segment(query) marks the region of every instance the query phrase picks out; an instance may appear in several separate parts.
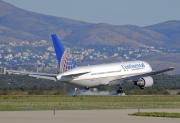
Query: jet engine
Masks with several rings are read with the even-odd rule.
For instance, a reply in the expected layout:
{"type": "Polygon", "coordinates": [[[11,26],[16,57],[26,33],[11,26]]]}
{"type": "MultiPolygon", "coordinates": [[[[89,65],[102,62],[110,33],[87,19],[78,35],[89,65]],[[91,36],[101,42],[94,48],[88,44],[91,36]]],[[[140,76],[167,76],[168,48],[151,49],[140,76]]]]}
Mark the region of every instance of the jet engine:
{"type": "Polygon", "coordinates": [[[153,78],[149,76],[148,77],[144,77],[139,79],[138,81],[134,82],[134,85],[136,85],[140,87],[142,89],[144,89],[146,87],[151,87],[153,84],[153,78]]]}

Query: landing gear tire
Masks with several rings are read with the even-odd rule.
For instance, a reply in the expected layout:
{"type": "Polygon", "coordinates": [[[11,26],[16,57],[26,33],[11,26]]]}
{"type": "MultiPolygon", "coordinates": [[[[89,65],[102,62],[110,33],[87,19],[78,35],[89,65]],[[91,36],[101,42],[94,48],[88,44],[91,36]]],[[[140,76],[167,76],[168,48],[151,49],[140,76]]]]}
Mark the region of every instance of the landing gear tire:
{"type": "Polygon", "coordinates": [[[125,96],[125,93],[123,91],[117,90],[117,95],[124,96],[125,96]]]}
{"type": "Polygon", "coordinates": [[[117,91],[117,95],[124,96],[125,96],[125,94],[120,84],[119,86],[118,84],[119,88],[117,91]]]}

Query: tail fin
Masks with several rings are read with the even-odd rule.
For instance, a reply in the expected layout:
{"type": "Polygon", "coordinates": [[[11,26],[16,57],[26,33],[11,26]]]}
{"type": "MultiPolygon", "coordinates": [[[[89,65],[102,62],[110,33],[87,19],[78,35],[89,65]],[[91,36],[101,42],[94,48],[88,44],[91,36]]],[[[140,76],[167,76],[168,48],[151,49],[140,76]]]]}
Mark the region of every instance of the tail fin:
{"type": "Polygon", "coordinates": [[[59,70],[60,68],[60,73],[66,72],[67,71],[76,67],[76,66],[73,61],[68,55],[68,51],[64,49],[63,45],[61,43],[56,34],[53,34],[51,35],[55,51],[58,62],[59,70]]]}

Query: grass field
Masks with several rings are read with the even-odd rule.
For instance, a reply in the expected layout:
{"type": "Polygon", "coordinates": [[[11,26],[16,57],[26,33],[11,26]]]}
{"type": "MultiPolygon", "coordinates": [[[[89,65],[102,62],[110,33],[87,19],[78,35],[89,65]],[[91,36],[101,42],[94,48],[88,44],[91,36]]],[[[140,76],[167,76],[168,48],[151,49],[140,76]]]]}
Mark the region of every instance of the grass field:
{"type": "Polygon", "coordinates": [[[55,95],[34,96],[7,95],[5,96],[0,96],[0,111],[12,111],[29,110],[27,109],[34,110],[54,110],[52,109],[61,110],[83,110],[104,109],[134,109],[138,108],[145,109],[160,108],[158,109],[165,108],[180,108],[180,96],[101,96],[63,96],[59,95],[53,96],[55,95]]]}

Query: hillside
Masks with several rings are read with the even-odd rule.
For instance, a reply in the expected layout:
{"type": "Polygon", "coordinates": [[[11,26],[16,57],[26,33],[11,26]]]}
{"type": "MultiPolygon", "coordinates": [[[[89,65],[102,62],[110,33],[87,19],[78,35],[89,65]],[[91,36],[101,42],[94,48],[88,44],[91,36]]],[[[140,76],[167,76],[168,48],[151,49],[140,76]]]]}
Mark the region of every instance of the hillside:
{"type": "Polygon", "coordinates": [[[79,46],[80,44],[87,45],[109,45],[107,46],[111,45],[113,46],[121,44],[122,45],[131,45],[139,47],[140,46],[154,46],[155,43],[157,45],[155,46],[165,45],[165,41],[168,40],[166,36],[163,35],[156,32],[139,27],[135,26],[117,26],[106,24],[91,24],[85,28],[81,29],[66,37],[65,40],[70,42],[72,43],[75,41],[79,46]]]}
{"type": "Polygon", "coordinates": [[[180,20],[174,20],[172,21],[167,21],[162,23],[149,26],[145,27],[147,29],[158,32],[166,36],[169,40],[167,40],[167,43],[176,48],[179,48],[180,44],[180,20]]]}
{"type": "MultiPolygon", "coordinates": [[[[75,45],[111,45],[113,46],[121,44],[123,45],[146,46],[158,46],[169,47],[172,45],[168,44],[176,39],[176,47],[179,48],[180,46],[178,40],[179,33],[176,33],[172,36],[166,33],[163,33],[163,29],[165,31],[171,29],[170,32],[178,32],[174,25],[180,25],[180,21],[174,21],[175,24],[169,24],[168,28],[160,28],[161,24],[155,25],[148,27],[144,27],[146,28],[130,25],[120,26],[116,26],[108,24],[95,24],[78,21],[65,18],[50,16],[36,13],[24,10],[16,7],[7,3],[0,1],[0,30],[1,38],[0,42],[4,42],[4,41],[8,42],[13,40],[16,41],[25,40],[32,41],[36,41],[44,39],[45,40],[50,41],[50,34],[54,33],[58,34],[61,38],[63,42],[72,43],[75,45]]],[[[172,23],[171,21],[165,23],[172,23]]],[[[173,44],[171,48],[174,46],[173,44]]]]}
{"type": "Polygon", "coordinates": [[[25,40],[32,41],[45,39],[46,40],[50,40],[50,34],[55,33],[59,35],[62,39],[66,36],[68,35],[74,30],[82,27],[88,25],[88,23],[72,20],[64,18],[61,18],[50,16],[45,15],[32,12],[31,12],[17,8],[14,6],[6,3],[2,1],[0,1],[0,22],[1,28],[0,26],[1,32],[1,36],[10,37],[16,40],[25,40]],[[16,32],[20,30],[19,35],[16,35],[16,32]],[[27,37],[25,36],[30,35],[27,37]],[[22,33],[25,32],[25,34],[22,33]]]}
{"type": "MultiPolygon", "coordinates": [[[[125,46],[127,50],[133,48],[144,47],[155,47],[155,50],[159,49],[159,47],[163,47],[167,50],[164,55],[164,52],[160,53],[143,53],[144,49],[140,54],[146,54],[141,56],[138,60],[146,60],[151,63],[153,68],[158,69],[163,67],[172,66],[176,67],[175,72],[179,74],[180,69],[179,64],[180,58],[178,57],[180,52],[180,21],[178,20],[167,21],[162,23],[144,27],[141,27],[133,25],[113,25],[102,23],[94,24],[96,23],[91,23],[75,20],[65,18],[46,15],[28,11],[21,9],[0,0],[0,43],[5,42],[20,42],[25,41],[34,42],[42,40],[45,40],[51,44],[51,39],[50,34],[56,33],[60,38],[65,45],[70,47],[77,46],[85,48],[91,47],[91,48],[95,46],[103,49],[103,47],[111,47],[115,49],[118,46],[125,46]],[[176,53],[167,52],[169,50],[176,50],[176,53]]],[[[121,51],[118,55],[125,56],[121,51]]],[[[106,60],[111,62],[111,59],[106,60]]],[[[96,61],[89,61],[94,63],[96,61]]]]}

